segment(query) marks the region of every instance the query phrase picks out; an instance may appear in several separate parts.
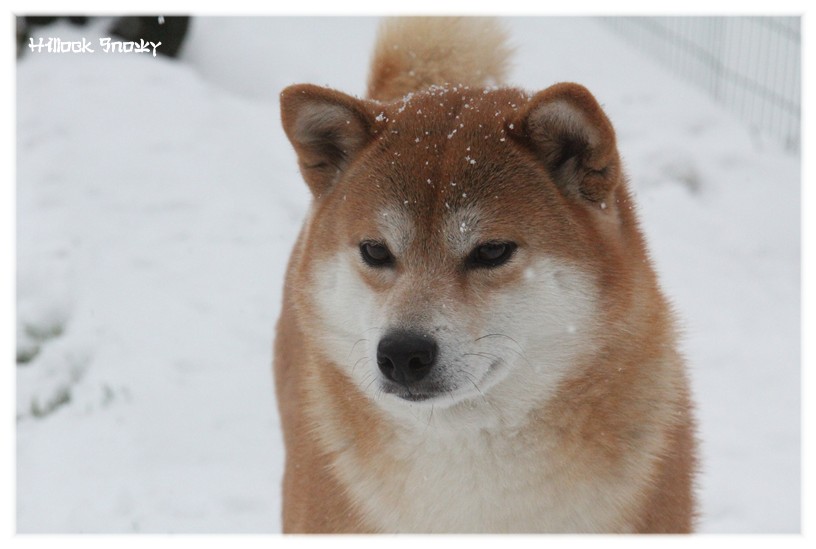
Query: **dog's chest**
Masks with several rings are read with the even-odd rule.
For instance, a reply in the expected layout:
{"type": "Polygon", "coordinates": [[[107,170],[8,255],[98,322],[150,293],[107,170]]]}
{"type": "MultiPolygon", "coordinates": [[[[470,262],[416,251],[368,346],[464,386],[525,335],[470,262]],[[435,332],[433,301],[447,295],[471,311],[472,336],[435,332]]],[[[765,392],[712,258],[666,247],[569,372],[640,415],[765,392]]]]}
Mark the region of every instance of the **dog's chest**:
{"type": "Polygon", "coordinates": [[[452,434],[447,437],[401,434],[376,451],[364,455],[352,448],[337,456],[336,467],[368,525],[375,530],[386,532],[564,532],[609,530],[615,520],[599,501],[603,498],[585,483],[575,480],[576,464],[551,451],[542,440],[522,434],[499,436],[479,432],[468,434],[452,434]]]}

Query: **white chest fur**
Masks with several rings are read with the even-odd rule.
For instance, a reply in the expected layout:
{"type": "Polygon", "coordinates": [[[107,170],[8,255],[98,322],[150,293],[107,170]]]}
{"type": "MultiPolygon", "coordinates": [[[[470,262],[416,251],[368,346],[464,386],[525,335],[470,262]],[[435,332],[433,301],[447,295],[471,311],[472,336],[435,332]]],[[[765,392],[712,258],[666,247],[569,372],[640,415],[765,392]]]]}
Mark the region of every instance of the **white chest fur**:
{"type": "Polygon", "coordinates": [[[353,445],[336,454],[335,469],[370,527],[385,532],[613,532],[629,530],[624,518],[642,484],[635,478],[605,471],[588,456],[562,452],[552,445],[558,441],[526,429],[498,434],[487,430],[443,433],[429,426],[425,431],[411,428],[396,432],[391,440],[375,453],[363,457],[353,445]]]}

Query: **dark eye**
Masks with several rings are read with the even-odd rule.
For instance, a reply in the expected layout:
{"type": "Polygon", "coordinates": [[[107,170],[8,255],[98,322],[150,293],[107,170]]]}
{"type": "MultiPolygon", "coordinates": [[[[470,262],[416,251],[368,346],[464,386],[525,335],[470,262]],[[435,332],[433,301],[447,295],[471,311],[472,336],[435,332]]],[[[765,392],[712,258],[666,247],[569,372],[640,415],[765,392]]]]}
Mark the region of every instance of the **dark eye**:
{"type": "Polygon", "coordinates": [[[365,241],[360,244],[360,252],[363,259],[367,264],[373,267],[385,267],[393,265],[394,259],[387,247],[383,244],[373,241],[365,241]]]}
{"type": "Polygon", "coordinates": [[[468,257],[467,262],[468,266],[472,268],[490,268],[499,266],[507,262],[512,256],[517,247],[516,243],[510,242],[489,242],[480,245],[475,248],[468,257]]]}

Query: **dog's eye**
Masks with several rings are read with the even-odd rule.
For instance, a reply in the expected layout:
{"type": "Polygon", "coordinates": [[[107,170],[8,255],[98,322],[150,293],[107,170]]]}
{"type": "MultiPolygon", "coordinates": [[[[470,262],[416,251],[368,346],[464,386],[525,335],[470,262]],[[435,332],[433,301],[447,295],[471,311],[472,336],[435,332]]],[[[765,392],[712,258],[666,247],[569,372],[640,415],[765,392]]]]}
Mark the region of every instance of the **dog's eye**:
{"type": "Polygon", "coordinates": [[[394,259],[392,255],[386,246],[378,242],[370,241],[365,241],[360,244],[360,252],[363,259],[367,264],[373,267],[385,267],[393,265],[394,259]]]}
{"type": "Polygon", "coordinates": [[[489,242],[478,246],[474,249],[468,257],[467,262],[468,266],[472,268],[490,268],[499,266],[505,263],[511,258],[517,247],[516,243],[510,242],[489,242]]]}

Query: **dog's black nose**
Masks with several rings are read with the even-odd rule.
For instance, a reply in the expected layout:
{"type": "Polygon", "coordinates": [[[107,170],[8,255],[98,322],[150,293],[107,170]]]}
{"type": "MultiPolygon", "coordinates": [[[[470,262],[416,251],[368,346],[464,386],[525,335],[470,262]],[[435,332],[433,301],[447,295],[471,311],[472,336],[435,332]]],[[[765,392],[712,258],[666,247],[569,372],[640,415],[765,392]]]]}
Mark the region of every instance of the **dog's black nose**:
{"type": "Polygon", "coordinates": [[[421,380],[430,372],[436,359],[437,351],[436,341],[431,336],[402,331],[390,333],[383,337],[378,344],[377,355],[377,362],[381,371],[388,379],[403,384],[407,384],[421,380]]]}

